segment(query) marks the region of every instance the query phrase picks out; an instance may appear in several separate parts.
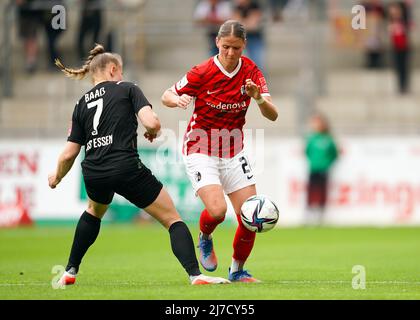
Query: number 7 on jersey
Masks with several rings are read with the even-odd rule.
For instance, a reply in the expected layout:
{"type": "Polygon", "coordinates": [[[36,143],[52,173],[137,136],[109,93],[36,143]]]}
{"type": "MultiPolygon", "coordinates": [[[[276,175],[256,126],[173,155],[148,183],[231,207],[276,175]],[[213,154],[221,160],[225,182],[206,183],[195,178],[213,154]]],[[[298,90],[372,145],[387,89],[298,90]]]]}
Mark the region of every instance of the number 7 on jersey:
{"type": "Polygon", "coordinates": [[[98,128],[100,118],[102,113],[103,107],[103,98],[100,98],[100,99],[93,101],[87,104],[87,108],[90,109],[94,107],[97,107],[93,120],[93,128],[92,135],[94,136],[98,134],[97,128],[98,128]]]}

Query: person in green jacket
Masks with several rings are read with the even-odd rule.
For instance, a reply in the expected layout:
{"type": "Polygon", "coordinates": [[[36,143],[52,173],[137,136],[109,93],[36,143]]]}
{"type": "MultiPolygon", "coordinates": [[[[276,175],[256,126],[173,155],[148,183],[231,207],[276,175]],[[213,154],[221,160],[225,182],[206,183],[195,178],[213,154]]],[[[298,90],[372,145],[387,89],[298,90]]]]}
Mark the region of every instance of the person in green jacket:
{"type": "Polygon", "coordinates": [[[306,143],[305,152],[308,164],[308,170],[309,176],[308,180],[307,199],[306,223],[311,225],[314,224],[322,224],[324,213],[328,198],[328,178],[331,167],[338,158],[338,152],[335,140],[331,134],[328,122],[325,116],[318,112],[310,117],[310,131],[306,138],[306,143]]]}

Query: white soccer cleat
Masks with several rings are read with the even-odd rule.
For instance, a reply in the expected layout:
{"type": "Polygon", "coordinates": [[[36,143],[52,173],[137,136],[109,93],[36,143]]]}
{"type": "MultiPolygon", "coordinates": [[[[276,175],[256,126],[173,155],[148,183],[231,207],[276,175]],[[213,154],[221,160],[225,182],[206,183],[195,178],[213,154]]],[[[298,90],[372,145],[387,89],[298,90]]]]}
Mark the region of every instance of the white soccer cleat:
{"type": "Polygon", "coordinates": [[[230,281],[226,279],[219,277],[212,277],[201,274],[199,275],[194,277],[193,278],[191,282],[192,285],[197,285],[216,284],[225,284],[230,283],[230,281]]]}
{"type": "Polygon", "coordinates": [[[70,273],[66,271],[62,276],[58,282],[61,285],[65,286],[69,285],[73,285],[75,283],[76,279],[76,275],[70,273]]]}

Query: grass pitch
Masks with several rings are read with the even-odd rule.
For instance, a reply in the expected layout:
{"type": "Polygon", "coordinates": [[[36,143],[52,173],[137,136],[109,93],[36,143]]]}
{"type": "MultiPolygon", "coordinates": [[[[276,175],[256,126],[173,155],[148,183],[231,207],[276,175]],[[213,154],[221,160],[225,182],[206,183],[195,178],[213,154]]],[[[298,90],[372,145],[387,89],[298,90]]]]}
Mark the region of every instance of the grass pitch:
{"type": "MultiPolygon", "coordinates": [[[[264,282],[258,284],[238,284],[206,286],[191,286],[184,271],[172,253],[168,233],[160,225],[103,225],[98,239],[88,252],[82,264],[76,285],[62,289],[53,289],[51,283],[56,274],[52,273],[53,266],[66,264],[76,224],[70,227],[47,227],[37,226],[32,228],[0,230],[0,299],[168,299],[172,300],[205,299],[219,300],[290,299],[420,299],[420,228],[306,228],[276,229],[267,233],[258,235],[254,250],[246,266],[253,275],[264,282]],[[351,272],[356,264],[364,267],[366,279],[365,289],[353,289],[352,278],[363,274],[351,272]]],[[[214,233],[215,248],[219,261],[219,267],[212,275],[227,277],[227,272],[231,259],[234,228],[222,225],[214,233]]],[[[195,242],[198,230],[195,226],[190,226],[195,242]]]]}

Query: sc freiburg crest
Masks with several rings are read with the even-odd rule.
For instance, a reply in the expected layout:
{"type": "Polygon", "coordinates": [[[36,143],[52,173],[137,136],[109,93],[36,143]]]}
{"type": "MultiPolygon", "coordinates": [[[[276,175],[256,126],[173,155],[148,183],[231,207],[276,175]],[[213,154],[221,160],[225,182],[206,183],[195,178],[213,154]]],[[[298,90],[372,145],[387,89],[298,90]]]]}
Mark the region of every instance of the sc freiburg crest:
{"type": "Polygon", "coordinates": [[[199,182],[201,179],[201,173],[198,171],[194,173],[196,182],[199,182]]]}

